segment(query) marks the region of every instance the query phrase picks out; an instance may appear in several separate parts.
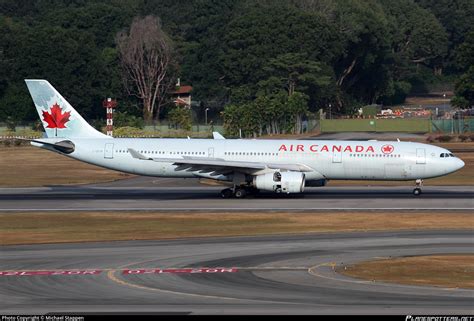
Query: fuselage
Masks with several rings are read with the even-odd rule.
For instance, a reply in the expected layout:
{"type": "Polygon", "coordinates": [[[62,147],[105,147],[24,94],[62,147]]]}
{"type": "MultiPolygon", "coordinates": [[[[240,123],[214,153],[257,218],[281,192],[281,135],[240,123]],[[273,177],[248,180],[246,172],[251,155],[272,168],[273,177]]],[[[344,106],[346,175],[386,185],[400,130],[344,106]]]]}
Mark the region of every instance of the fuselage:
{"type": "MultiPolygon", "coordinates": [[[[194,177],[206,177],[208,174],[178,169],[174,163],[146,161],[134,158],[130,154],[127,148],[131,148],[150,158],[174,159],[186,157],[197,157],[235,161],[256,162],[278,164],[303,164],[314,170],[305,173],[307,182],[324,179],[335,180],[409,180],[429,178],[446,175],[464,167],[464,162],[444,148],[426,144],[409,142],[375,141],[273,140],[229,139],[128,139],[74,138],[75,149],[68,156],[79,160],[111,169],[140,175],[187,178],[194,177]]],[[[227,177],[213,177],[211,178],[226,180],[227,177]]]]}

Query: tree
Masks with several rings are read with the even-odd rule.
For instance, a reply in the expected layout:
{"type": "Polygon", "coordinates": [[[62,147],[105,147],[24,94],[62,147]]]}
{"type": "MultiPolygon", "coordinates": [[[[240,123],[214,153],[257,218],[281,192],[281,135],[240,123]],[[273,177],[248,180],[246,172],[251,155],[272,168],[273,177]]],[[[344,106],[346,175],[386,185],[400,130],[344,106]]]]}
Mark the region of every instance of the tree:
{"type": "Polygon", "coordinates": [[[292,127],[293,133],[298,134],[302,133],[303,129],[303,117],[307,115],[308,109],[308,97],[304,94],[299,92],[295,92],[290,96],[288,98],[288,102],[287,102],[289,114],[293,116],[293,120],[292,127]]]}
{"type": "Polygon", "coordinates": [[[466,37],[465,42],[458,47],[456,60],[457,62],[458,68],[465,71],[455,84],[455,96],[452,100],[452,104],[461,108],[472,108],[474,105],[474,32],[470,32],[466,37]]]}
{"type": "Polygon", "coordinates": [[[446,31],[448,35],[449,42],[447,59],[445,61],[445,66],[452,71],[458,71],[454,62],[457,49],[464,41],[466,35],[470,32],[474,31],[474,26],[473,22],[474,16],[474,0],[415,0],[420,6],[432,12],[441,23],[446,31]]]}
{"type": "Polygon", "coordinates": [[[189,108],[178,106],[177,106],[171,110],[168,114],[168,119],[171,125],[175,127],[176,128],[181,128],[187,130],[191,130],[192,126],[191,111],[189,108]]]}
{"type": "Polygon", "coordinates": [[[395,66],[395,76],[398,80],[407,76],[404,72],[410,64],[414,65],[423,64],[431,68],[437,73],[441,73],[443,60],[447,53],[448,43],[448,36],[442,25],[430,11],[422,8],[415,3],[409,0],[389,1],[391,0],[379,0],[383,5],[384,10],[388,15],[390,23],[392,47],[397,60],[395,66]]]}
{"type": "Polygon", "coordinates": [[[123,69],[123,79],[129,94],[134,95],[142,101],[143,107],[143,114],[145,121],[151,121],[155,116],[158,117],[161,108],[165,101],[167,92],[174,82],[173,75],[171,74],[172,56],[173,49],[171,41],[162,29],[161,24],[158,18],[153,16],[147,16],[144,18],[135,18],[132,23],[129,32],[122,31],[117,34],[116,39],[120,59],[123,69]]]}
{"type": "Polygon", "coordinates": [[[288,96],[292,96],[295,92],[298,89],[302,90],[304,85],[312,84],[318,86],[324,86],[328,84],[330,79],[327,75],[321,75],[321,63],[307,59],[301,54],[287,53],[278,56],[270,60],[268,64],[264,69],[272,76],[273,80],[275,76],[280,78],[280,88],[284,88],[287,90],[288,96]]]}

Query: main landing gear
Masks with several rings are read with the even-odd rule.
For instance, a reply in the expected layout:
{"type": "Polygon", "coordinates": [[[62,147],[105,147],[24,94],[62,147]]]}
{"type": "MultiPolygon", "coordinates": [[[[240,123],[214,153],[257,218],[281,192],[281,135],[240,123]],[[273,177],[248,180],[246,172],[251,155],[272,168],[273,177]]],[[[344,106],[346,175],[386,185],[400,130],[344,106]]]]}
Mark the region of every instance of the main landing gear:
{"type": "Polygon", "coordinates": [[[240,198],[244,198],[249,195],[254,195],[258,194],[259,190],[252,186],[244,185],[240,185],[242,186],[235,186],[232,188],[227,188],[222,190],[221,193],[222,198],[229,198],[233,197],[240,198]]]}
{"type": "Polygon", "coordinates": [[[421,179],[417,179],[415,182],[415,186],[416,186],[414,190],[413,191],[413,195],[416,196],[420,196],[422,194],[422,190],[421,188],[423,185],[423,180],[421,179]]]}

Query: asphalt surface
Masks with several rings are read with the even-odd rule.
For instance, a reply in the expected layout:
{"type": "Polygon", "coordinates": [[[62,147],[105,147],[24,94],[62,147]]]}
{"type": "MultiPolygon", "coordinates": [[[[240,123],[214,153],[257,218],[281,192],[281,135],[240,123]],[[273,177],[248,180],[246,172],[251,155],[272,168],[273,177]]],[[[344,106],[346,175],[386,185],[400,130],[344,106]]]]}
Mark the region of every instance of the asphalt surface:
{"type": "MultiPolygon", "coordinates": [[[[418,255],[457,253],[474,254],[474,239],[472,231],[408,231],[281,236],[207,238],[165,241],[145,241],[9,246],[0,246],[0,314],[76,313],[231,314],[474,314],[474,290],[400,285],[353,279],[336,273],[333,268],[369,259],[418,255]]],[[[198,180],[184,180],[138,177],[130,179],[93,185],[0,189],[0,211],[14,215],[16,211],[69,210],[73,216],[74,210],[184,210],[188,211],[271,210],[356,210],[377,209],[397,211],[401,210],[452,211],[457,209],[474,213],[474,188],[469,186],[443,187],[426,186],[421,197],[413,197],[410,187],[326,187],[309,189],[304,195],[285,195],[264,194],[256,198],[223,200],[219,196],[220,187],[201,185],[198,180]]]]}
{"type": "Polygon", "coordinates": [[[0,271],[70,269],[105,269],[102,273],[95,275],[70,275],[0,276],[0,314],[30,314],[54,312],[89,312],[100,313],[115,312],[225,314],[391,314],[474,314],[474,290],[399,285],[352,279],[334,272],[332,266],[348,264],[363,260],[383,257],[448,253],[474,253],[472,232],[432,231],[430,232],[360,233],[290,236],[217,238],[165,241],[143,241],[19,246],[5,246],[1,248],[0,271]],[[185,268],[215,267],[236,268],[234,273],[179,273],[123,274],[122,269],[185,268]]]}
{"type": "Polygon", "coordinates": [[[0,211],[55,211],[64,210],[75,211],[91,210],[95,211],[106,210],[112,211],[141,210],[209,211],[256,210],[297,210],[301,211],[332,210],[431,210],[439,211],[452,210],[472,210],[474,206],[474,186],[424,186],[422,195],[418,197],[412,195],[413,187],[407,186],[366,186],[334,187],[330,186],[311,188],[306,188],[304,194],[283,194],[263,193],[257,197],[251,197],[244,199],[221,199],[220,194],[221,186],[206,186],[193,179],[163,179],[139,177],[115,182],[92,185],[72,186],[53,186],[33,188],[0,188],[0,211]]]}

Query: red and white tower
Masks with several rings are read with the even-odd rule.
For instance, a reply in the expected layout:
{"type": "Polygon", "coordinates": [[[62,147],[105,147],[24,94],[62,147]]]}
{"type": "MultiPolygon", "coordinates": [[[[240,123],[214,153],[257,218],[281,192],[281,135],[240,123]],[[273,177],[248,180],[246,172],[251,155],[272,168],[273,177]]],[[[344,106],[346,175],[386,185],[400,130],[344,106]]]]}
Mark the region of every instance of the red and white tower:
{"type": "Polygon", "coordinates": [[[107,99],[103,101],[103,107],[106,108],[107,118],[106,128],[108,137],[109,136],[113,136],[113,110],[117,105],[117,101],[110,98],[107,98],[107,99]]]}

